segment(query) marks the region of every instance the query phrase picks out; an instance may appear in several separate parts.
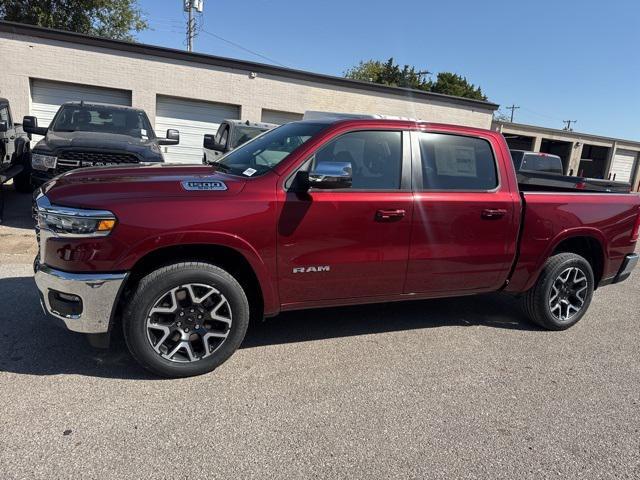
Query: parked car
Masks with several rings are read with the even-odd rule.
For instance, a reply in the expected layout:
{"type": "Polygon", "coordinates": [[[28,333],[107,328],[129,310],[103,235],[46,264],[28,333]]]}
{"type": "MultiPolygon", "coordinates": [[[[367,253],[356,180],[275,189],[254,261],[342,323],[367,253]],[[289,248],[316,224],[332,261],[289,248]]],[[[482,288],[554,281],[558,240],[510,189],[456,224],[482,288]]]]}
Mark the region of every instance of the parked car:
{"type": "Polygon", "coordinates": [[[570,188],[593,191],[620,192],[626,193],[631,191],[632,187],[630,183],[574,176],[565,176],[562,161],[559,156],[545,153],[519,150],[509,150],[517,173],[518,181],[521,187],[525,189],[530,187],[536,190],[543,188],[547,190],[553,190],[570,188]]]}
{"type": "Polygon", "coordinates": [[[12,179],[16,190],[23,192],[31,192],[29,155],[30,151],[30,139],[27,133],[23,129],[21,123],[14,123],[9,101],[0,97],[0,185],[12,179]]]}
{"type": "Polygon", "coordinates": [[[279,125],[269,123],[234,120],[224,120],[220,125],[215,135],[205,134],[203,144],[203,164],[211,164],[216,162],[225,154],[259,135],[264,132],[276,127],[279,125]]]}
{"type": "Polygon", "coordinates": [[[212,166],[120,167],[74,171],[45,184],[38,194],[35,207],[39,232],[39,255],[35,263],[35,278],[46,311],[72,331],[101,335],[121,327],[132,355],[145,367],[159,375],[178,377],[208,373],[229,358],[243,341],[250,317],[261,319],[287,310],[468,295],[500,291],[521,295],[530,319],[548,330],[564,330],[584,317],[596,288],[625,280],[639,261],[635,249],[640,227],[640,196],[631,194],[603,193],[577,194],[573,187],[557,192],[520,191],[507,145],[501,133],[474,128],[402,121],[354,119],[294,122],[278,127],[237,148],[212,166]]]}
{"type": "Polygon", "coordinates": [[[32,180],[34,184],[39,185],[62,173],[79,168],[91,166],[108,166],[151,162],[156,163],[164,161],[160,145],[175,145],[179,143],[179,131],[172,129],[167,130],[165,138],[157,138],[144,110],[129,107],[85,102],[65,102],[59,109],[48,127],[39,127],[37,117],[27,116],[23,118],[23,127],[26,132],[45,136],[32,149],[32,180]]]}

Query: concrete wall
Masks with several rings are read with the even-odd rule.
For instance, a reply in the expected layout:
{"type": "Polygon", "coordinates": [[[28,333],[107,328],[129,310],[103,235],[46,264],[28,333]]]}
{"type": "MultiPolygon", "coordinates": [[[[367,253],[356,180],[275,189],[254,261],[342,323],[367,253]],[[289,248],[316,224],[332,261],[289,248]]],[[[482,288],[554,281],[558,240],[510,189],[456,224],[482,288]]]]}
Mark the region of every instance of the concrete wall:
{"type": "Polygon", "coordinates": [[[240,105],[242,119],[260,121],[262,109],[268,109],[302,113],[306,110],[334,111],[354,113],[373,113],[414,117],[430,121],[459,124],[487,128],[491,127],[492,107],[462,105],[444,100],[421,97],[410,99],[397,95],[294,79],[259,73],[254,79],[248,71],[116,50],[0,31],[0,56],[2,63],[0,70],[0,95],[9,99],[16,119],[30,113],[30,79],[41,79],[131,90],[133,106],[145,109],[155,124],[156,95],[163,95],[240,105]]]}

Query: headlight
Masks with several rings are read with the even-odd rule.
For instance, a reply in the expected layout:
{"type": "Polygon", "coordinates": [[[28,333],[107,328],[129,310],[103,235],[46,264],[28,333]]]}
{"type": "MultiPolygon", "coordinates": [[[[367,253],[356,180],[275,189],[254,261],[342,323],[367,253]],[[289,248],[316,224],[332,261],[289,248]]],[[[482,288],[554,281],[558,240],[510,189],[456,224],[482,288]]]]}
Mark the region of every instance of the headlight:
{"type": "Polygon", "coordinates": [[[42,195],[36,200],[37,206],[37,220],[39,228],[45,230],[52,232],[55,236],[80,238],[85,237],[96,237],[108,235],[113,229],[117,223],[115,215],[109,211],[81,209],[51,205],[46,196],[42,195]]]}
{"type": "Polygon", "coordinates": [[[53,156],[46,155],[33,153],[31,159],[32,167],[37,170],[42,170],[55,169],[57,162],[57,157],[53,156]]]}

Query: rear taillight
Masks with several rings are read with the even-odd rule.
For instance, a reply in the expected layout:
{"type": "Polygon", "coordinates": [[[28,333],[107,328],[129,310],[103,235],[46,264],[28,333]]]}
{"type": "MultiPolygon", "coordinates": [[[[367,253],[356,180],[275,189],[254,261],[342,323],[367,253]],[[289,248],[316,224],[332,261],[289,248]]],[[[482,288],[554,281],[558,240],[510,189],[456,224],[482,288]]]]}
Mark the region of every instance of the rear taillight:
{"type": "Polygon", "coordinates": [[[576,189],[585,189],[586,187],[586,183],[584,182],[579,182],[577,183],[576,184],[576,189]]]}
{"type": "Polygon", "coordinates": [[[640,213],[639,213],[636,219],[636,221],[634,229],[632,234],[631,241],[634,242],[638,241],[640,234],[640,213]]]}

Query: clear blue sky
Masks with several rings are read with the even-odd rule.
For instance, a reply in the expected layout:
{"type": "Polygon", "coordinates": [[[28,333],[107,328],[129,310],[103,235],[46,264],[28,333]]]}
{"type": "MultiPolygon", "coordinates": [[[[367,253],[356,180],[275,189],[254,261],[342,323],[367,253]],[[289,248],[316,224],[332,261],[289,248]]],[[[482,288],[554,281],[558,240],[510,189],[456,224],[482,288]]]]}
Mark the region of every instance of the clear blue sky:
{"type": "MultiPolygon", "coordinates": [[[[482,87],[490,100],[505,106],[514,103],[522,108],[516,111],[515,121],[557,128],[563,128],[562,120],[578,120],[574,130],[640,141],[640,0],[468,0],[396,2],[377,0],[204,0],[203,30],[195,40],[195,51],[268,63],[280,63],[290,67],[338,76],[362,59],[386,59],[392,56],[401,64],[408,63],[434,72],[451,71],[461,74],[482,87]],[[268,61],[203,32],[213,33],[273,60],[268,61]]],[[[138,41],[176,48],[185,48],[185,23],[181,0],[141,0],[140,4],[147,13],[153,30],[138,34],[138,41]]]]}

